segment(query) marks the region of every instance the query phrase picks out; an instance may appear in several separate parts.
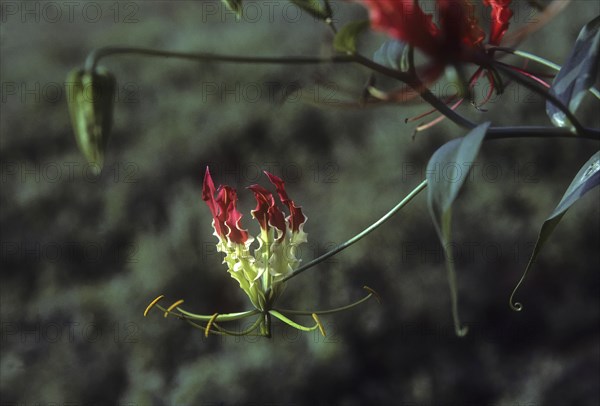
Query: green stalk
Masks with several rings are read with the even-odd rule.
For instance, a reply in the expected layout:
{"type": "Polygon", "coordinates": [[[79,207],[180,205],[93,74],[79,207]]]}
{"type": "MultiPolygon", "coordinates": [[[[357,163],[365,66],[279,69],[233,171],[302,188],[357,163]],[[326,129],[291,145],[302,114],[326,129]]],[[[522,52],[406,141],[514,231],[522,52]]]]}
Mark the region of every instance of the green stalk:
{"type": "Polygon", "coordinates": [[[271,309],[269,313],[283,322],[299,330],[304,331],[312,331],[316,330],[319,326],[318,323],[311,327],[307,327],[299,324],[288,318],[279,312],[275,310],[271,309]]]}
{"type": "Polygon", "coordinates": [[[424,180],[401,201],[382,217],[377,221],[353,237],[337,247],[315,259],[300,267],[295,270],[289,275],[282,279],[281,282],[285,282],[301,273],[351,246],[375,230],[387,221],[410,202],[416,196],[427,187],[427,180],[424,180]]]}

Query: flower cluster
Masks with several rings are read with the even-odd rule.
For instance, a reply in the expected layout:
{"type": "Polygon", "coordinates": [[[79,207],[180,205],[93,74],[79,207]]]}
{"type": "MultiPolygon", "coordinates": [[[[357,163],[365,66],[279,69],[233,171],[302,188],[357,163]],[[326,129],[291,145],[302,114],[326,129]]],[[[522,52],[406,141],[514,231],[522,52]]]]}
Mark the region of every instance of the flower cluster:
{"type": "Polygon", "coordinates": [[[282,294],[285,285],[281,280],[290,275],[299,262],[297,256],[297,247],[307,241],[307,234],[302,230],[307,219],[300,208],[288,197],[283,180],[265,171],[266,176],[275,187],[280,200],[289,209],[289,216],[286,218],[278,206],[272,193],[263,187],[256,184],[249,187],[255,196],[257,204],[251,215],[259,222],[261,231],[257,238],[259,245],[254,251],[254,256],[250,252],[250,247],[254,240],[241,226],[242,215],[237,208],[237,192],[229,186],[220,186],[217,190],[207,167],[203,185],[202,198],[208,206],[213,216],[213,225],[218,242],[217,247],[218,251],[225,253],[224,263],[228,264],[228,270],[232,277],[237,280],[256,308],[262,310],[267,309],[282,294]]]}
{"type": "Polygon", "coordinates": [[[289,212],[287,218],[270,191],[259,185],[252,185],[247,188],[253,192],[256,200],[256,208],[250,212],[260,225],[260,233],[256,238],[258,246],[251,254],[251,247],[255,239],[241,226],[242,215],[237,208],[237,191],[226,185],[216,188],[208,168],[205,173],[202,191],[202,198],[206,203],[213,217],[214,234],[218,239],[217,250],[225,254],[224,261],[231,276],[237,281],[252,303],[254,309],[236,313],[204,315],[188,312],[181,307],[183,300],[178,300],[166,309],[157,303],[165,296],[160,295],[147,306],[144,316],[155,306],[163,311],[166,318],[170,313],[197,328],[203,329],[206,334],[271,336],[271,316],[295,328],[304,331],[318,330],[325,336],[325,331],[318,317],[319,314],[330,314],[350,309],[377,295],[373,290],[365,286],[368,293],[365,297],[351,304],[339,308],[320,311],[285,310],[274,307],[275,302],[282,295],[287,280],[292,277],[300,262],[297,256],[298,245],[307,242],[307,234],[302,230],[307,218],[293,200],[289,198],[282,179],[270,173],[264,173],[275,188],[279,201],[289,212]],[[239,320],[257,315],[255,322],[247,329],[240,332],[223,328],[219,323],[239,320]],[[307,327],[291,320],[288,316],[312,316],[315,324],[307,327]]]}

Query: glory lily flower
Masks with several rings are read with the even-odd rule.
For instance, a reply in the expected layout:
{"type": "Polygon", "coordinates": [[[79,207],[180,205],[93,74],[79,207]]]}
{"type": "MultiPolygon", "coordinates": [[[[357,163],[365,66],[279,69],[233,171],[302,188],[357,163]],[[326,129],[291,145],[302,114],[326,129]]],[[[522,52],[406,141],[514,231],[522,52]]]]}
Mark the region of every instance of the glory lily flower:
{"type": "Polygon", "coordinates": [[[333,313],[351,308],[367,300],[376,294],[371,288],[363,287],[369,292],[367,296],[352,304],[341,308],[322,311],[302,311],[276,309],[274,304],[284,291],[286,281],[292,276],[300,261],[297,257],[298,246],[308,241],[303,228],[307,218],[293,200],[288,197],[283,179],[265,171],[265,175],[275,188],[280,202],[289,212],[287,218],[270,191],[259,185],[252,185],[247,188],[253,192],[257,205],[251,213],[260,225],[260,233],[256,238],[258,245],[251,254],[251,246],[255,240],[241,225],[242,215],[237,208],[237,192],[229,186],[220,186],[216,189],[208,168],[205,173],[202,191],[202,197],[212,214],[214,234],[217,238],[217,250],[225,254],[223,263],[227,265],[227,271],[239,284],[252,303],[254,309],[238,313],[203,315],[187,312],[180,307],[184,300],[177,301],[167,308],[156,305],[164,296],[157,297],[147,308],[144,315],[154,306],[160,307],[166,318],[170,313],[196,327],[204,329],[206,334],[244,335],[255,334],[269,337],[271,333],[270,321],[272,316],[277,318],[295,328],[306,331],[318,329],[325,335],[324,329],[318,317],[320,313],[333,313]],[[217,323],[238,320],[252,316],[259,316],[250,328],[242,332],[237,332],[225,329],[217,323]],[[316,324],[308,328],[291,320],[287,315],[312,316],[316,324]],[[208,323],[201,326],[198,321],[208,323]]]}
{"type": "MultiPolygon", "coordinates": [[[[441,66],[459,61],[470,60],[473,51],[483,49],[485,34],[473,16],[473,6],[465,0],[435,0],[438,12],[438,24],[433,23],[433,16],[425,13],[419,5],[417,0],[361,0],[369,10],[372,28],[386,33],[391,37],[417,48],[432,58],[441,66]]],[[[509,7],[511,0],[481,0],[487,6],[491,6],[491,25],[488,43],[492,45],[499,45],[508,27],[509,21],[513,14],[509,7]]]]}
{"type": "MultiPolygon", "coordinates": [[[[424,12],[417,0],[360,0],[370,11],[371,27],[419,50],[430,58],[430,63],[418,70],[426,85],[436,81],[442,74],[448,65],[454,66],[466,62],[479,63],[483,60],[489,60],[494,51],[485,46],[499,46],[509,26],[513,13],[510,8],[511,0],[482,0],[483,5],[490,7],[490,31],[486,38],[486,34],[474,17],[474,7],[466,0],[435,0],[438,24],[433,21],[433,16],[424,12]]],[[[490,84],[489,91],[479,106],[485,104],[491,97],[494,91],[499,88],[499,77],[490,65],[478,68],[466,82],[466,88],[470,93],[481,77],[486,77],[490,84]]],[[[406,98],[406,89],[396,93],[385,94],[374,90],[374,95],[388,100],[406,98]]],[[[452,103],[451,108],[456,109],[464,100],[464,96],[456,95],[445,99],[445,103],[452,103]]],[[[429,123],[417,127],[416,132],[421,131],[443,120],[445,116],[441,115],[429,123]]],[[[410,121],[417,120],[435,112],[435,109],[407,120],[410,121]]],[[[519,73],[528,74],[522,70],[514,68],[519,73]]]]}

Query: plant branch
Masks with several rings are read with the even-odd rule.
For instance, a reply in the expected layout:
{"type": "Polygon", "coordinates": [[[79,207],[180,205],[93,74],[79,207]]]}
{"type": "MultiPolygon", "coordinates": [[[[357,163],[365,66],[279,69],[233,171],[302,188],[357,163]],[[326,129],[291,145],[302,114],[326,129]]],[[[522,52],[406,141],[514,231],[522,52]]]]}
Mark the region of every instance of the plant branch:
{"type": "Polygon", "coordinates": [[[414,73],[406,73],[388,68],[360,55],[336,55],[324,58],[314,57],[248,57],[207,53],[194,53],[159,50],[147,48],[110,46],[93,50],[88,56],[85,62],[85,69],[90,72],[95,69],[100,59],[112,55],[125,54],[152,57],[158,57],[175,58],[198,61],[230,63],[265,64],[293,65],[308,64],[351,63],[357,63],[372,70],[405,83],[417,92],[427,102],[458,125],[465,128],[473,128],[477,125],[451,109],[439,99],[433,95],[414,73]]]}
{"type": "Polygon", "coordinates": [[[454,111],[433,94],[414,73],[400,71],[388,68],[356,53],[354,56],[356,62],[372,70],[405,83],[418,93],[424,101],[428,103],[442,114],[459,126],[469,129],[475,128],[477,124],[471,121],[454,111]]]}
{"type": "Polygon", "coordinates": [[[126,47],[113,46],[96,49],[92,51],[88,56],[85,63],[85,69],[91,71],[95,69],[100,59],[112,55],[125,54],[152,57],[161,57],[210,62],[261,64],[317,64],[340,63],[351,63],[356,62],[352,56],[342,55],[338,55],[326,58],[312,57],[249,57],[226,55],[210,53],[194,53],[160,50],[137,47],[126,47]]]}

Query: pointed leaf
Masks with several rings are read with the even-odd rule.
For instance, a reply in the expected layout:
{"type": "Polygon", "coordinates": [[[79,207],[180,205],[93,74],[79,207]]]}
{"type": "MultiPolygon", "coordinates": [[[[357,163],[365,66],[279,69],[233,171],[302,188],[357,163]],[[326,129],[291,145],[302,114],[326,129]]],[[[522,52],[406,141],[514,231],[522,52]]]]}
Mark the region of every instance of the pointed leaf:
{"type": "Polygon", "coordinates": [[[336,51],[341,52],[352,54],[356,53],[357,46],[356,44],[358,35],[363,31],[368,28],[370,24],[368,20],[357,21],[351,22],[344,26],[336,35],[334,39],[334,47],[336,51]]]}
{"type": "Polygon", "coordinates": [[[328,0],[322,0],[324,1],[316,0],[289,0],[300,8],[307,12],[314,17],[321,20],[325,20],[332,17],[332,10],[328,0]]]}
{"type": "MultiPolygon", "coordinates": [[[[578,37],[573,50],[566,62],[561,68],[552,85],[550,93],[557,97],[570,111],[575,112],[582,100],[586,91],[588,91],[594,84],[598,77],[600,64],[599,60],[600,54],[600,16],[596,18],[583,27],[578,37]]],[[[571,123],[563,112],[550,102],[546,102],[546,111],[555,126],[562,127],[571,127],[571,123]]]]}
{"type": "Polygon", "coordinates": [[[593,188],[600,184],[600,152],[596,152],[583,166],[577,174],[565,193],[557,206],[552,213],[543,224],[539,233],[534,249],[523,274],[510,296],[509,303],[512,309],[516,311],[521,311],[523,307],[521,303],[517,302],[513,302],[514,295],[524,280],[542,248],[568,209],[580,198],[593,188]]]}
{"type": "Polygon", "coordinates": [[[242,4],[243,0],[222,0],[222,1],[227,7],[228,8],[235,13],[238,18],[242,16],[243,10],[243,6],[242,4]]]}
{"type": "Polygon", "coordinates": [[[406,58],[409,48],[406,43],[393,39],[391,39],[384,42],[378,50],[374,53],[373,60],[379,64],[390,68],[403,71],[407,70],[405,65],[407,65],[406,58]]]}
{"type": "Polygon", "coordinates": [[[464,137],[453,140],[445,144],[434,153],[429,162],[427,168],[428,194],[428,206],[432,220],[444,249],[448,279],[451,295],[453,316],[456,334],[463,337],[467,332],[467,328],[461,326],[458,314],[458,299],[453,254],[450,246],[451,238],[451,211],[452,205],[459,193],[467,177],[471,164],[479,152],[481,144],[491,123],[487,122],[477,127],[464,137]]]}

